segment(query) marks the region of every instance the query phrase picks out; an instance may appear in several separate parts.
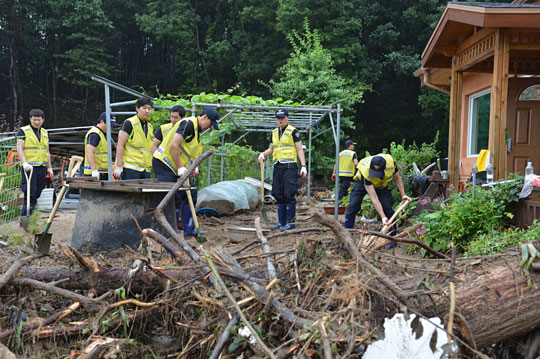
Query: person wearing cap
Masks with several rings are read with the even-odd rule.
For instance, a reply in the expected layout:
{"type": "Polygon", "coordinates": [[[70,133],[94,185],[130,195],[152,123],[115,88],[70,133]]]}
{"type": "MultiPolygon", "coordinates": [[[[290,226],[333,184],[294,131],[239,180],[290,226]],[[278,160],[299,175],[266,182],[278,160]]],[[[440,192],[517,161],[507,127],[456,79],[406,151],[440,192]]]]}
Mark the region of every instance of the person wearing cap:
{"type": "MultiPolygon", "coordinates": [[[[108,180],[108,163],[107,154],[108,154],[106,136],[107,131],[106,112],[100,114],[97,125],[92,127],[87,133],[85,137],[85,149],[84,172],[84,176],[91,176],[100,180],[108,180]]],[[[115,128],[120,127],[116,121],[114,116],[110,115],[110,122],[111,128],[115,128]]]]}
{"type": "MultiPolygon", "coordinates": [[[[176,182],[178,178],[187,173],[187,169],[192,161],[196,159],[202,152],[203,148],[201,140],[201,133],[211,127],[219,131],[218,121],[220,116],[217,110],[207,106],[198,116],[184,118],[175,124],[172,128],[166,135],[161,143],[153,154],[152,165],[158,181],[163,182],[176,182]]],[[[196,232],[188,200],[185,191],[178,191],[175,196],[175,203],[177,220],[181,216],[184,233],[184,237],[194,236],[196,232]]],[[[192,188],[191,193],[194,205],[197,201],[197,190],[192,188]]],[[[189,183],[191,187],[195,186],[192,178],[190,176],[189,183]]],[[[196,175],[199,173],[198,166],[191,175],[196,175]]]]}
{"type": "Polygon", "coordinates": [[[288,123],[288,109],[278,109],[275,114],[278,127],[273,130],[271,140],[270,147],[266,150],[260,153],[258,157],[258,161],[264,161],[266,156],[273,155],[274,164],[272,188],[272,195],[276,200],[278,208],[278,223],[270,228],[275,229],[281,228],[287,230],[294,228],[296,209],[296,199],[295,197],[298,193],[298,170],[297,161],[300,160],[301,167],[300,172],[300,177],[305,177],[307,173],[305,162],[305,158],[299,131],[288,123]]]}
{"type": "MultiPolygon", "coordinates": [[[[403,181],[396,167],[392,156],[388,154],[377,154],[379,155],[366,157],[360,161],[357,167],[358,171],[354,178],[356,182],[350,195],[350,203],[346,210],[345,219],[345,228],[354,228],[356,214],[360,211],[363,197],[368,193],[375,208],[382,219],[383,226],[388,224],[388,220],[394,213],[392,205],[395,201],[388,187],[389,182],[394,179],[403,200],[411,200],[405,193],[403,181]]],[[[395,224],[389,234],[393,236],[397,233],[395,224]]]]}
{"type": "MultiPolygon", "coordinates": [[[[358,164],[358,159],[357,155],[354,151],[355,143],[351,140],[347,140],[345,143],[345,150],[341,151],[339,155],[339,175],[340,189],[338,195],[338,200],[340,200],[347,195],[349,187],[353,179],[355,173],[355,169],[358,164]]],[[[332,181],[335,181],[336,173],[336,164],[333,170],[332,181]]]]}
{"type": "Polygon", "coordinates": [[[31,124],[21,127],[17,133],[17,153],[22,165],[22,171],[29,172],[32,170],[32,176],[29,185],[23,172],[21,180],[21,188],[24,194],[24,200],[21,212],[21,217],[27,216],[27,209],[29,214],[32,214],[38,199],[46,185],[46,179],[49,175],[51,179],[54,174],[52,168],[49,149],[49,139],[47,130],[42,127],[45,117],[44,111],[40,109],[32,109],[29,114],[31,124]],[[27,186],[30,185],[30,208],[26,209],[27,201],[27,186]]]}
{"type": "Polygon", "coordinates": [[[170,122],[162,125],[158,128],[154,134],[154,139],[151,152],[152,152],[152,155],[161,143],[166,135],[178,121],[182,120],[185,116],[185,110],[183,106],[177,105],[170,108],[170,122]]]}
{"type": "Polygon", "coordinates": [[[152,99],[142,96],[136,102],[136,115],[125,120],[122,128],[119,133],[118,138],[116,157],[116,167],[113,173],[113,177],[125,180],[132,179],[141,179],[150,178],[152,163],[152,155],[151,151],[153,142],[153,126],[147,122],[152,113],[153,105],[152,99]]]}

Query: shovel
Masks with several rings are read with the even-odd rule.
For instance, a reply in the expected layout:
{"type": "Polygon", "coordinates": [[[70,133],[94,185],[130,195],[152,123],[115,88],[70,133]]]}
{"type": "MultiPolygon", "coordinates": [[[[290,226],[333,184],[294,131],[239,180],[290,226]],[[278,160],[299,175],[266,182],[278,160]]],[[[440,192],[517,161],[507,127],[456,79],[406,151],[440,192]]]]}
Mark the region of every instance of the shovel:
{"type": "Polygon", "coordinates": [[[196,213],[193,202],[191,193],[191,189],[187,189],[189,190],[186,190],[186,193],[188,200],[194,223],[195,227],[196,234],[196,238],[197,242],[202,243],[206,242],[208,240],[201,234],[200,230],[199,225],[197,218],[196,213]]]}
{"type": "MultiPolygon", "coordinates": [[[[380,248],[380,246],[386,244],[387,239],[374,235],[364,235],[360,241],[358,246],[362,248],[360,253],[364,254],[370,249],[376,248],[380,248]]],[[[394,221],[402,210],[409,204],[409,200],[403,200],[392,216],[389,220],[387,225],[385,225],[381,231],[382,234],[386,234],[394,224],[394,221]]]]}
{"type": "Polygon", "coordinates": [[[268,216],[264,207],[265,206],[264,199],[264,178],[265,164],[262,160],[258,162],[260,162],[261,176],[261,215],[266,225],[270,225],[269,224],[268,216]]]}
{"type": "MultiPolygon", "coordinates": [[[[46,223],[45,230],[41,233],[35,235],[35,250],[39,253],[48,254],[50,247],[52,238],[52,234],[47,232],[49,229],[67,189],[67,186],[62,186],[62,188],[49,217],[46,223]]],[[[79,156],[72,156],[68,168],[67,177],[72,177],[73,173],[77,171],[83,160],[83,158],[79,156]]]]}
{"type": "Polygon", "coordinates": [[[25,178],[26,176],[27,191],[26,216],[27,217],[22,217],[20,220],[21,225],[24,229],[28,228],[30,212],[30,196],[31,182],[33,171],[33,166],[29,172],[29,175],[27,175],[27,172],[23,170],[24,174],[25,178]]]}

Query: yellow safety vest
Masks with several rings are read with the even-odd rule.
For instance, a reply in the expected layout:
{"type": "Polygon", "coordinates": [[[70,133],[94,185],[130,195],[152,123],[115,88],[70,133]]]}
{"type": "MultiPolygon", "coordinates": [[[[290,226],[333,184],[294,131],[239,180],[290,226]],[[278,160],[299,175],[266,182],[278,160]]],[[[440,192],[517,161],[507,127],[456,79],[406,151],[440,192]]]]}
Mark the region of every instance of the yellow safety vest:
{"type": "Polygon", "coordinates": [[[339,176],[342,177],[353,177],[355,170],[354,160],[355,152],[351,150],[343,150],[339,155],[339,176]]]}
{"type": "Polygon", "coordinates": [[[274,129],[272,135],[273,153],[273,157],[274,163],[297,163],[297,151],[295,143],[292,134],[295,128],[289,124],[282,134],[280,139],[279,134],[279,128],[274,129]]]}
{"type": "Polygon", "coordinates": [[[148,122],[148,129],[146,137],[142,128],[141,122],[136,115],[128,119],[125,121],[130,121],[132,125],[132,131],[125,146],[123,158],[123,167],[131,169],[140,172],[144,171],[149,172],[151,171],[152,163],[152,155],[151,151],[153,140],[153,126],[148,122]]]}
{"type": "Polygon", "coordinates": [[[40,128],[40,139],[38,139],[30,125],[28,125],[21,128],[24,132],[25,136],[23,152],[25,156],[26,162],[33,166],[41,166],[47,164],[48,154],[47,149],[49,141],[48,134],[47,130],[40,128]]]}
{"type": "Polygon", "coordinates": [[[164,124],[160,126],[162,135],[162,140],[165,139],[166,135],[171,130],[173,126],[171,122],[164,124]]]}
{"type": "Polygon", "coordinates": [[[87,133],[85,137],[84,145],[85,150],[84,171],[85,175],[92,175],[92,170],[88,161],[87,147],[89,135],[93,133],[97,133],[100,137],[100,141],[94,152],[94,158],[96,169],[101,173],[108,173],[107,144],[105,134],[97,127],[92,127],[87,133]]]}
{"type": "Polygon", "coordinates": [[[183,166],[188,167],[189,163],[197,158],[203,150],[202,144],[200,141],[198,121],[196,117],[189,117],[181,120],[174,125],[164,138],[162,142],[152,156],[161,161],[171,169],[176,175],[178,168],[171,154],[170,146],[177,131],[181,123],[185,121],[190,121],[193,123],[195,135],[193,139],[189,142],[185,141],[181,143],[182,148],[186,151],[190,158],[188,159],[181,148],[180,151],[180,159],[183,166]]]}
{"type": "Polygon", "coordinates": [[[382,178],[369,177],[369,172],[371,161],[374,156],[367,157],[361,160],[357,166],[358,170],[357,174],[354,177],[355,180],[360,180],[362,176],[367,180],[371,182],[376,189],[380,189],[385,188],[392,179],[395,171],[395,166],[393,158],[388,154],[379,154],[375,156],[381,156],[386,160],[386,167],[382,178]]]}

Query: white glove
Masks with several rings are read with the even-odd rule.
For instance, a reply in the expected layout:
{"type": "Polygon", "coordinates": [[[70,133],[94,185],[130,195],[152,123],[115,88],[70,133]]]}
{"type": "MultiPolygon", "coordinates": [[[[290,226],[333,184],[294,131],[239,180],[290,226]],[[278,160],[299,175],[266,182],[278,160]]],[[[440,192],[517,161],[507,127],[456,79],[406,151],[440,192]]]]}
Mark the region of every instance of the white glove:
{"type": "Polygon", "coordinates": [[[98,179],[100,178],[100,174],[98,170],[92,170],[91,176],[98,179]]]}
{"type": "Polygon", "coordinates": [[[383,217],[382,220],[383,226],[387,226],[389,223],[389,221],[387,217],[383,217]]]}
{"type": "Polygon", "coordinates": [[[22,166],[25,172],[30,172],[28,171],[32,170],[32,166],[26,162],[24,162],[23,161],[22,166]]]}
{"type": "Polygon", "coordinates": [[[402,201],[406,201],[410,202],[411,200],[411,198],[409,196],[405,195],[403,196],[402,197],[402,201]]]}
{"type": "Polygon", "coordinates": [[[265,157],[263,152],[261,152],[258,157],[258,161],[265,161],[265,157]]]}
{"type": "Polygon", "coordinates": [[[123,167],[116,167],[113,172],[113,177],[119,179],[117,178],[121,178],[123,171],[123,167]]]}
{"type": "Polygon", "coordinates": [[[199,173],[198,165],[192,173],[192,175],[198,175],[199,173]]]}
{"type": "Polygon", "coordinates": [[[185,167],[179,167],[177,171],[178,177],[182,177],[183,175],[187,173],[187,168],[185,167]]]}
{"type": "Polygon", "coordinates": [[[54,173],[52,168],[50,166],[47,170],[50,175],[51,179],[54,175],[54,173]]]}
{"type": "Polygon", "coordinates": [[[307,170],[305,166],[302,166],[300,172],[300,176],[303,177],[307,176],[307,170]]]}

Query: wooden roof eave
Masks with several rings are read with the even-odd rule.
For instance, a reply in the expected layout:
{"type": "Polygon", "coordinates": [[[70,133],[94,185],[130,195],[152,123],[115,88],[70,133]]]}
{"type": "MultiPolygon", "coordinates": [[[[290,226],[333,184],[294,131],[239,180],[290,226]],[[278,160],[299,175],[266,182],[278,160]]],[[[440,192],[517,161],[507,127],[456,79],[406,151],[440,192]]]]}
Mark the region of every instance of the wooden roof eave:
{"type": "MultiPolygon", "coordinates": [[[[441,43],[441,39],[452,23],[457,23],[474,27],[489,28],[506,27],[517,27],[540,28],[540,7],[507,7],[491,8],[461,4],[449,3],[445,9],[430,38],[422,54],[422,64],[424,68],[441,67],[450,67],[449,57],[451,57],[451,51],[445,50],[445,56],[438,55],[436,50],[442,50],[438,47],[449,47],[447,43],[441,43]]],[[[460,40],[456,38],[456,43],[460,40]]]]}

